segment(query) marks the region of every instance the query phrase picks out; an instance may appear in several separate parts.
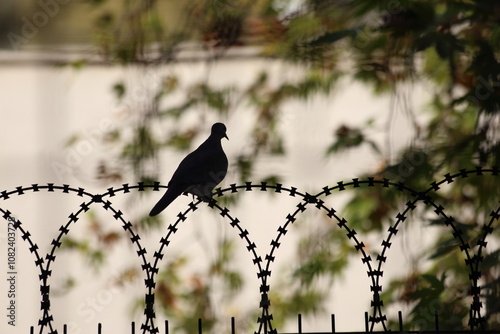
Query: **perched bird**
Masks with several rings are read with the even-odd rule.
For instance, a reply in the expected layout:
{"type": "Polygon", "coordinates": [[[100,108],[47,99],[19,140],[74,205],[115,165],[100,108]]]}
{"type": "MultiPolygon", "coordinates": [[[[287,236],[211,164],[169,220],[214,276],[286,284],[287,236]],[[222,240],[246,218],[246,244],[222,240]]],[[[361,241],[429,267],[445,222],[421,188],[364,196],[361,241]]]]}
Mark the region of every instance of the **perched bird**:
{"type": "Polygon", "coordinates": [[[224,178],[227,172],[228,166],[228,160],[222,148],[221,141],[222,137],[228,139],[226,132],[226,126],[222,123],[216,123],[212,126],[210,136],[194,151],[192,152],[183,159],[169,182],[167,191],[150,212],[149,216],[156,216],[163,210],[182,193],[190,193],[199,197],[204,201],[208,201],[212,195],[212,191],[224,178]]]}

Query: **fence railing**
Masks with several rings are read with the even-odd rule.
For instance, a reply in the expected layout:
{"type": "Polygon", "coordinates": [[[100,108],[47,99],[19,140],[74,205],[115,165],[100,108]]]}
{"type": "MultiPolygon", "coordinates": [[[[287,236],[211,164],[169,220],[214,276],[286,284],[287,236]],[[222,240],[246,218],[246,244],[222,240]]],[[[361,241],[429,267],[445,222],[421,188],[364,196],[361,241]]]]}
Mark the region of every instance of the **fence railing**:
{"type": "MultiPolygon", "coordinates": [[[[488,330],[484,329],[454,330],[446,330],[440,329],[439,323],[440,321],[438,312],[434,314],[434,328],[430,330],[404,330],[403,327],[402,312],[398,311],[398,330],[389,331],[393,334],[477,334],[500,334],[500,329],[494,329],[488,330]]],[[[368,312],[365,312],[365,319],[364,323],[365,327],[365,331],[358,331],[342,332],[336,331],[335,319],[335,315],[331,314],[331,331],[309,331],[302,326],[302,318],[301,314],[297,314],[297,331],[291,332],[286,332],[281,334],[378,334],[387,333],[387,331],[370,331],[370,324],[368,312]]],[[[161,334],[169,334],[171,331],[168,320],[164,320],[163,326],[158,327],[156,333],[161,334]]],[[[233,334],[237,334],[238,332],[235,325],[235,318],[231,316],[230,323],[225,333],[233,334]]],[[[98,334],[105,334],[114,330],[112,328],[107,330],[101,323],[97,323],[95,333],[98,334]]],[[[130,334],[136,334],[138,331],[136,322],[132,322],[130,326],[130,334]]],[[[200,318],[197,325],[197,334],[203,334],[203,324],[200,318]]],[[[35,326],[30,326],[30,334],[35,334],[35,326]]],[[[64,325],[62,334],[68,334],[67,327],[68,326],[64,325]]]]}
{"type": "MultiPolygon", "coordinates": [[[[420,204],[432,208],[437,217],[448,227],[465,259],[465,266],[470,278],[470,295],[471,299],[469,323],[470,333],[485,329],[486,320],[482,313],[480,269],[487,237],[493,232],[494,225],[500,216],[500,207],[492,209],[489,220],[481,228],[477,244],[471,245],[465,240],[463,231],[442,205],[433,199],[432,194],[438,191],[443,184],[448,184],[467,177],[481,177],[498,178],[499,172],[498,167],[486,168],[478,167],[470,170],[465,169],[453,174],[447,173],[442,180],[432,182],[427,189],[412,189],[403,183],[371,177],[362,180],[357,178],[347,182],[338,182],[333,186],[326,186],[316,193],[303,192],[296,188],[278,184],[258,183],[232,184],[224,189],[219,188],[215,190],[213,198],[208,202],[208,206],[219,213],[236,232],[250,254],[260,283],[260,315],[257,320],[256,333],[276,333],[271,312],[269,293],[271,289],[269,279],[277,250],[286,239],[286,233],[302,213],[308,209],[321,211],[342,230],[358,252],[370,280],[371,302],[371,311],[366,317],[366,332],[374,332],[377,324],[388,332],[387,319],[380,294],[382,290],[381,279],[389,250],[396,235],[410,213],[420,204]],[[396,216],[395,222],[390,226],[382,243],[381,252],[374,258],[367,252],[366,247],[354,228],[350,227],[348,221],[325,203],[325,198],[337,192],[362,187],[380,187],[388,190],[407,194],[410,199],[396,216]],[[287,215],[284,223],[279,227],[271,241],[271,250],[266,254],[261,254],[251,236],[237,217],[233,216],[229,209],[220,205],[217,200],[222,197],[236,193],[253,191],[266,192],[297,198],[295,210],[287,215]]],[[[152,184],[139,183],[135,185],[125,184],[116,188],[109,188],[104,193],[96,194],[68,185],[42,184],[34,184],[0,192],[0,197],[4,202],[17,196],[26,196],[36,192],[59,193],[80,197],[84,199],[77,209],[68,216],[69,220],[59,227],[57,236],[52,240],[50,250],[43,255],[24,223],[16,217],[16,213],[0,207],[0,213],[9,224],[20,233],[34,258],[34,263],[37,269],[40,289],[41,316],[38,325],[39,334],[47,331],[55,334],[54,319],[50,305],[50,279],[55,261],[64,239],[84,213],[94,206],[101,206],[119,223],[127,234],[141,263],[141,269],[144,275],[145,297],[144,321],[138,328],[132,327],[131,332],[139,331],[143,333],[161,333],[154,310],[156,281],[160,264],[173,236],[181,228],[181,224],[203,203],[199,200],[190,203],[186,209],[178,214],[175,222],[168,225],[165,235],[161,238],[157,249],[153,251],[153,258],[150,262],[146,257],[147,251],[141,244],[141,239],[124,212],[117,208],[112,202],[115,197],[151,189],[155,191],[163,190],[166,186],[156,182],[152,184]]],[[[299,318],[299,334],[301,331],[301,323],[299,318]]],[[[442,332],[437,326],[434,332],[442,332]]]]}

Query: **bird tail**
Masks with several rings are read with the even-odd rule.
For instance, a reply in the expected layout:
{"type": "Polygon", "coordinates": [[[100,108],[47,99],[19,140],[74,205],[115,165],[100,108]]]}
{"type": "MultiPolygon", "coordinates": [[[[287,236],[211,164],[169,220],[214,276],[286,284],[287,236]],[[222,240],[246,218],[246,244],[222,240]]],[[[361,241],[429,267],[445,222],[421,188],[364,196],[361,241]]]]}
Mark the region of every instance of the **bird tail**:
{"type": "Polygon", "coordinates": [[[177,189],[173,188],[169,188],[166,192],[153,208],[149,214],[150,218],[157,215],[162,211],[173,201],[182,193],[182,190],[177,189]]]}

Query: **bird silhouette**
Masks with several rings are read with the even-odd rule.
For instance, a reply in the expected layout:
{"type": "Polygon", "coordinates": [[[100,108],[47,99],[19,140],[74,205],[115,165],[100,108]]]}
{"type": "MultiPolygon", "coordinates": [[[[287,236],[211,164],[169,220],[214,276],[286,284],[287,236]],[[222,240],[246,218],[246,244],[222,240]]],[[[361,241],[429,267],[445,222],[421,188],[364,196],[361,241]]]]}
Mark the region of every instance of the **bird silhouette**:
{"type": "Polygon", "coordinates": [[[199,197],[204,201],[208,201],[212,196],[212,191],[224,178],[227,173],[228,165],[228,160],[222,148],[221,141],[222,137],[228,139],[226,132],[226,126],[222,123],[216,123],[212,126],[210,136],[195,150],[186,156],[181,162],[177,168],[168,184],[168,188],[166,192],[153,208],[148,216],[156,216],[163,210],[182,193],[190,193],[199,197]]]}

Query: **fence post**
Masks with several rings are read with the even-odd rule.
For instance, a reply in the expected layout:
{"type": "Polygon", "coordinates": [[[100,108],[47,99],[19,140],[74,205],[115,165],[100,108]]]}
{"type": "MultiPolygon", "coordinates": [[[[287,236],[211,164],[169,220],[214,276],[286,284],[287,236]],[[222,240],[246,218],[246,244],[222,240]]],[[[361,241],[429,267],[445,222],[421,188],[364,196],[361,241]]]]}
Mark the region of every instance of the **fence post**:
{"type": "Polygon", "coordinates": [[[399,327],[399,331],[402,332],[403,332],[403,327],[402,312],[400,311],[398,311],[398,315],[399,327]]]}

